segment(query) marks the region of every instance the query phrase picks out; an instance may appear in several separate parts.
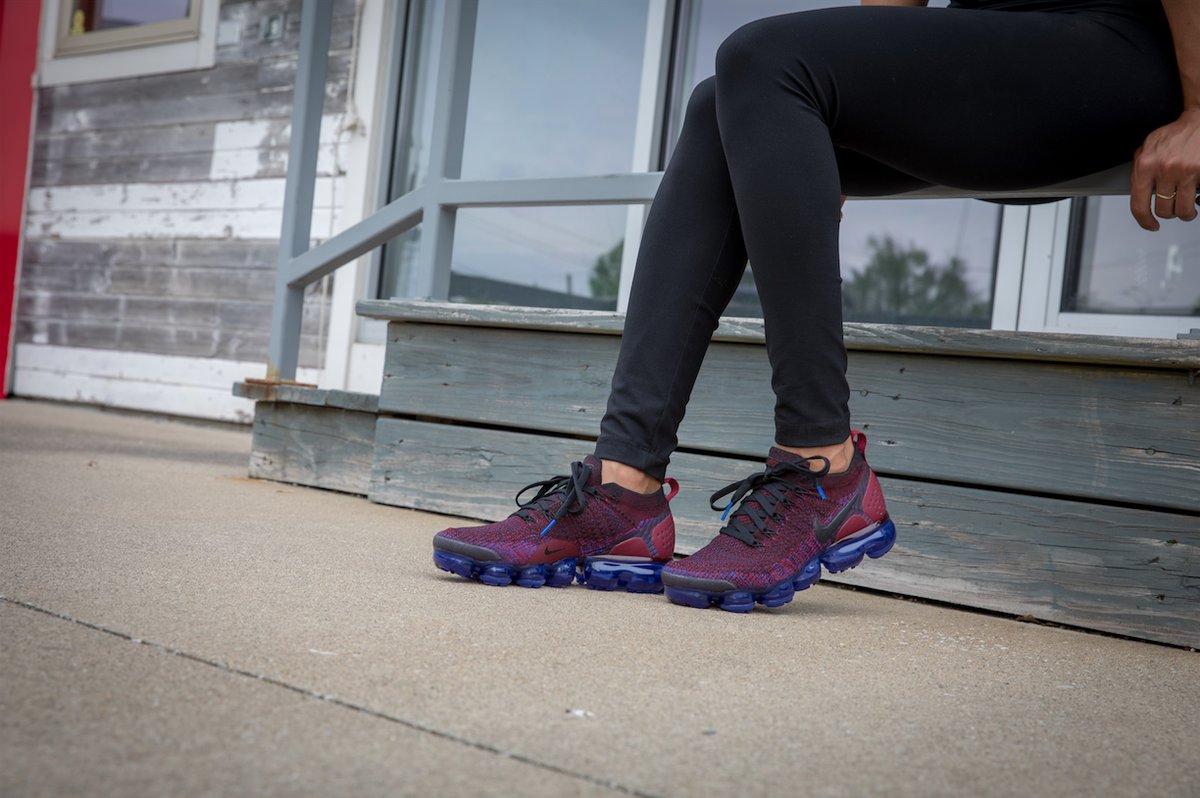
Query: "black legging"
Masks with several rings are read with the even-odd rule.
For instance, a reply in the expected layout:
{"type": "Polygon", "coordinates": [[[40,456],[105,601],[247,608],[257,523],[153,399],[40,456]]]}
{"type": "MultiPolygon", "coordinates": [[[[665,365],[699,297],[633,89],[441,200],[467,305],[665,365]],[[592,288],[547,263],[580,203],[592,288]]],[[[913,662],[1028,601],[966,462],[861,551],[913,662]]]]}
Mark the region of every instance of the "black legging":
{"type": "Polygon", "coordinates": [[[1125,163],[1150,131],[1178,117],[1182,92],[1161,5],[1153,0],[1059,0],[1057,12],[873,7],[837,8],[760,19],[735,31],[717,52],[716,75],[698,85],[689,101],[684,128],[649,215],[640,247],[621,349],[597,448],[598,456],[636,466],[661,480],[709,340],[750,259],[761,302],[774,391],[776,442],[796,447],[840,443],[850,434],[838,247],[839,194],[880,195],[936,184],[971,190],[1014,190],[1059,182],[1125,163]]]}

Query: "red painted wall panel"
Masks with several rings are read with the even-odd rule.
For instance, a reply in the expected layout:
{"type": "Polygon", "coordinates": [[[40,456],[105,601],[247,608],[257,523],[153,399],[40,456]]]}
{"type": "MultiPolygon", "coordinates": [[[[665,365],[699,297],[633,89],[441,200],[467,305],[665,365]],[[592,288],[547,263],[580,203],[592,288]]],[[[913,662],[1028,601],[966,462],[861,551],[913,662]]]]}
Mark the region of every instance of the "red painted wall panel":
{"type": "Polygon", "coordinates": [[[4,113],[3,128],[0,137],[0,398],[8,395],[16,288],[19,266],[23,213],[26,199],[30,135],[33,121],[34,94],[32,84],[36,63],[41,1],[37,0],[0,0],[0,107],[4,113]]]}

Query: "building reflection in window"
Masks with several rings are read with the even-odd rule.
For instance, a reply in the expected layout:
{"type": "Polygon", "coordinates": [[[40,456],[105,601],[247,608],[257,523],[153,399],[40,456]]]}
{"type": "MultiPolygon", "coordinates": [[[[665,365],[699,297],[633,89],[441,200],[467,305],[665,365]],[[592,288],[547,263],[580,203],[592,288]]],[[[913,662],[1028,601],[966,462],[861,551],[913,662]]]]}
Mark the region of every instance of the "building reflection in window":
{"type": "MultiPolygon", "coordinates": [[[[1000,208],[986,202],[956,200],[853,201],[847,205],[841,228],[841,263],[844,285],[844,316],[849,321],[988,327],[990,323],[1000,208]]],[[[673,97],[670,146],[677,139],[686,103],[693,86],[714,73],[715,52],[724,38],[746,22],[769,16],[826,7],[859,5],[855,2],[823,0],[742,0],[736,4],[719,0],[696,0],[683,22],[685,32],[677,58],[680,64],[673,97]]],[[[726,315],[756,317],[761,315],[751,270],[747,272],[726,315]]]]}
{"type": "MultiPolygon", "coordinates": [[[[476,31],[462,173],[464,179],[512,179],[622,173],[631,170],[648,11],[648,0],[561,3],[557,0],[480,0],[476,31]]],[[[842,229],[846,316],[849,320],[976,326],[989,326],[999,214],[998,206],[963,200],[857,201],[848,205],[842,229]]],[[[623,207],[467,209],[459,213],[452,267],[451,292],[456,301],[575,307],[614,307],[619,272],[594,282],[592,269],[615,270],[610,261],[624,238],[623,207]]],[[[691,88],[713,72],[714,52],[725,37],[744,22],[769,15],[839,4],[806,0],[701,0],[685,5],[674,63],[666,141],[668,156],[691,88]]],[[[433,63],[437,60],[438,3],[415,2],[411,5],[404,94],[401,102],[391,196],[397,197],[424,181],[429,147],[433,63]]],[[[406,296],[421,241],[416,229],[388,246],[380,292],[385,296],[406,296]]],[[[749,270],[727,315],[761,315],[749,270]]]]}
{"type": "Polygon", "coordinates": [[[1151,233],[1140,228],[1130,215],[1128,200],[1122,197],[1092,197],[1077,202],[1076,223],[1083,226],[1079,229],[1080,243],[1069,263],[1062,310],[1079,312],[1185,316],[1200,316],[1200,226],[1176,221],[1163,221],[1160,231],[1151,233]]]}

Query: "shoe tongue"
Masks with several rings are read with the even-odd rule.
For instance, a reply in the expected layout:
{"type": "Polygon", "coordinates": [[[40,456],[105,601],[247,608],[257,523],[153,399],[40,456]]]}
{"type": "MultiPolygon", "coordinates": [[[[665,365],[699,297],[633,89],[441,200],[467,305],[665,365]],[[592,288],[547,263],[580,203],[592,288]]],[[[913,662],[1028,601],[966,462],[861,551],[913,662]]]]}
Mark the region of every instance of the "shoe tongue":
{"type": "Polygon", "coordinates": [[[777,477],[791,483],[798,484],[805,481],[809,478],[808,473],[812,470],[811,465],[822,465],[821,461],[812,461],[800,455],[777,448],[772,446],[765,465],[768,469],[781,463],[789,463],[797,465],[800,470],[796,471],[787,470],[777,477]]]}
{"type": "Polygon", "coordinates": [[[772,467],[782,462],[794,463],[798,464],[807,465],[806,458],[794,453],[772,446],[768,454],[766,462],[767,468],[772,467]]]}
{"type": "Polygon", "coordinates": [[[591,468],[588,480],[589,485],[602,485],[602,463],[594,454],[585,456],[583,463],[591,468]]]}

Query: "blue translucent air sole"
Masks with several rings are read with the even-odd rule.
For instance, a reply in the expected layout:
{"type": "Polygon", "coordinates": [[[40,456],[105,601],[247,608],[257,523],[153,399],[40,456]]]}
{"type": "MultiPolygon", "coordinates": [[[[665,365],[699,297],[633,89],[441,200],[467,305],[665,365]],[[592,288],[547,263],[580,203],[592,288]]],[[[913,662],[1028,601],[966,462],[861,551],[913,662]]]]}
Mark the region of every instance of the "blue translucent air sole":
{"type": "Polygon", "coordinates": [[[435,549],[433,557],[434,563],[439,569],[492,586],[516,585],[534,588],[545,586],[562,587],[570,585],[576,578],[590,588],[609,591],[616,590],[639,593],[660,593],[663,589],[661,578],[662,563],[629,562],[600,558],[588,558],[581,562],[573,557],[551,563],[522,566],[493,562],[481,562],[462,555],[435,549]]]}
{"type": "Polygon", "coordinates": [[[585,560],[579,579],[591,589],[609,591],[619,590],[636,593],[663,593],[661,574],[664,563],[652,562],[634,562],[620,561],[596,557],[585,560]]]}
{"type": "Polygon", "coordinates": [[[690,607],[706,608],[715,604],[722,609],[734,612],[750,612],[756,603],[773,608],[789,603],[796,592],[809,588],[820,579],[822,566],[832,574],[852,569],[862,563],[864,556],[876,559],[885,555],[894,546],[896,535],[894,524],[889,520],[868,534],[836,544],[808,561],[796,574],[763,591],[739,590],[712,592],[690,588],[666,586],[666,595],[672,602],[690,607]]]}

